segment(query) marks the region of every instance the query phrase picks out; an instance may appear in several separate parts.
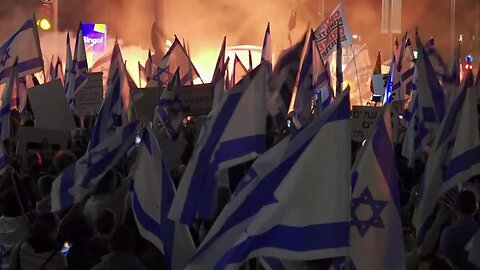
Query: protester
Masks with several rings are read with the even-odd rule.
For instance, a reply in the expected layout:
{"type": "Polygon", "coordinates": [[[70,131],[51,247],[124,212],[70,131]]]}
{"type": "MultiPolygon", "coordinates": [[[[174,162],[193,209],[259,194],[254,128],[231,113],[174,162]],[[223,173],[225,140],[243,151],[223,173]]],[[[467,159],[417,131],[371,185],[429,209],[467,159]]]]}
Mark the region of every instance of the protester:
{"type": "Polygon", "coordinates": [[[19,242],[12,251],[10,258],[10,269],[15,270],[19,269],[26,270],[57,270],[66,269],[67,265],[66,259],[60,252],[60,248],[54,241],[57,235],[58,229],[58,221],[54,214],[49,213],[38,216],[30,228],[28,238],[24,241],[19,242]]]}

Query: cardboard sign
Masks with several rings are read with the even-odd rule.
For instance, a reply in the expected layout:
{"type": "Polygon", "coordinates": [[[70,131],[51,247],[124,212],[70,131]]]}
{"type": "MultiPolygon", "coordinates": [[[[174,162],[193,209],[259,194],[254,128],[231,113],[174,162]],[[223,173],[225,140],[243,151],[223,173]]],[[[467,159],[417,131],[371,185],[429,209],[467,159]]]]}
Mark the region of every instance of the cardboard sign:
{"type": "Polygon", "coordinates": [[[75,113],[81,117],[89,115],[94,115],[100,111],[100,108],[103,101],[103,72],[98,72],[94,73],[87,73],[87,81],[84,86],[77,91],[75,95],[75,113]]]}
{"type": "Polygon", "coordinates": [[[183,87],[179,90],[179,96],[185,106],[184,110],[185,114],[190,115],[205,115],[209,113],[212,107],[213,99],[213,85],[209,83],[207,84],[194,85],[183,87]]]}
{"type": "Polygon", "coordinates": [[[28,153],[42,152],[46,156],[52,156],[60,150],[68,149],[68,144],[70,136],[70,132],[66,131],[44,129],[25,126],[20,127],[18,143],[16,151],[18,156],[26,157],[28,153]]]}
{"type": "Polygon", "coordinates": [[[376,74],[372,76],[372,81],[373,85],[374,95],[378,95],[383,97],[388,81],[388,75],[390,74],[376,74]]]}
{"type": "Polygon", "coordinates": [[[65,96],[64,88],[60,80],[56,78],[56,80],[31,88],[28,92],[28,98],[30,101],[34,115],[36,128],[40,128],[52,130],[59,130],[70,131],[76,127],[71,110],[65,96]]]}
{"type": "Polygon", "coordinates": [[[352,40],[348,24],[346,20],[345,13],[342,3],[340,3],[331,14],[330,16],[325,19],[315,31],[314,35],[319,49],[322,57],[322,59],[326,59],[336,50],[337,40],[337,34],[339,30],[340,35],[340,39],[341,43],[351,44],[352,40]]]}
{"type": "Polygon", "coordinates": [[[370,136],[374,129],[377,121],[379,117],[382,117],[383,111],[383,107],[365,106],[353,106],[352,115],[352,140],[358,142],[362,142],[370,136]]]}
{"type": "Polygon", "coordinates": [[[149,122],[153,121],[155,108],[161,94],[162,88],[152,87],[154,88],[144,88],[132,89],[132,92],[141,91],[141,96],[134,104],[135,113],[138,120],[144,122],[149,122]]]}

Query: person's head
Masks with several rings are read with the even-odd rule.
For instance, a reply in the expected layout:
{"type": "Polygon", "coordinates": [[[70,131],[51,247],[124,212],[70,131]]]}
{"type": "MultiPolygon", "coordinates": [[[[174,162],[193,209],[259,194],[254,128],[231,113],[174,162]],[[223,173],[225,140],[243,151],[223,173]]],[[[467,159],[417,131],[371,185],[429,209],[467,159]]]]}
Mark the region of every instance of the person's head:
{"type": "Polygon", "coordinates": [[[46,213],[38,216],[32,225],[30,226],[29,231],[32,237],[35,238],[46,239],[51,240],[55,239],[58,232],[58,219],[54,214],[50,213],[46,213]]]}
{"type": "Polygon", "coordinates": [[[471,217],[477,210],[477,203],[475,195],[470,191],[463,191],[458,194],[458,195],[455,202],[455,213],[457,217],[457,218],[466,217],[471,217]]]}
{"type": "Polygon", "coordinates": [[[55,154],[53,162],[53,166],[56,173],[59,174],[66,168],[70,165],[76,162],[76,158],[74,154],[72,152],[68,151],[60,151],[55,154]]]}
{"type": "Polygon", "coordinates": [[[100,214],[95,221],[95,226],[98,233],[105,235],[110,235],[112,232],[115,226],[115,217],[113,213],[111,211],[107,210],[103,210],[100,214]]]}
{"type": "Polygon", "coordinates": [[[127,252],[131,252],[134,248],[135,236],[132,229],[127,226],[123,225],[117,225],[111,235],[110,240],[110,244],[112,251],[127,252]]]}
{"type": "Polygon", "coordinates": [[[49,196],[51,191],[52,185],[53,182],[55,178],[53,176],[49,175],[44,175],[39,178],[37,182],[37,186],[41,196],[44,198],[49,196]]]}

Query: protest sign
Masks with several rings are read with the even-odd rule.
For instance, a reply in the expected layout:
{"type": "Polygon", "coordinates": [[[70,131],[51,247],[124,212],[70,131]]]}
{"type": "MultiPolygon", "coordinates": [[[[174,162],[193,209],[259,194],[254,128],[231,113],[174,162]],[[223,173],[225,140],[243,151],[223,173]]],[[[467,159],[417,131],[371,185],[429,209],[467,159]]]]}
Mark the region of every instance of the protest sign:
{"type": "Polygon", "coordinates": [[[60,80],[56,78],[56,80],[31,88],[28,92],[28,96],[35,118],[34,124],[36,128],[40,128],[54,130],[61,130],[70,131],[76,127],[72,113],[66,99],[64,88],[60,80]]]}
{"type": "Polygon", "coordinates": [[[369,137],[373,131],[377,122],[378,118],[382,116],[383,112],[383,107],[367,106],[353,106],[352,113],[352,140],[357,142],[361,142],[369,137]]]}
{"type": "Polygon", "coordinates": [[[322,59],[326,60],[336,49],[337,39],[337,34],[340,30],[340,37],[341,43],[345,43],[349,45],[352,43],[352,38],[346,18],[344,9],[342,3],[340,3],[331,14],[331,15],[324,20],[315,31],[314,35],[316,40],[317,45],[320,51],[322,59]]]}
{"type": "Polygon", "coordinates": [[[208,114],[212,108],[213,96],[212,84],[209,83],[207,84],[194,85],[183,87],[179,90],[179,96],[182,101],[182,104],[185,106],[184,109],[185,114],[190,115],[197,115],[208,114]]]}
{"type": "Polygon", "coordinates": [[[79,89],[75,94],[75,111],[77,115],[81,117],[89,115],[94,115],[99,112],[101,105],[103,101],[103,72],[97,72],[95,73],[87,73],[87,81],[84,86],[79,89]]]}
{"type": "Polygon", "coordinates": [[[163,88],[154,87],[150,88],[144,88],[132,89],[132,92],[141,91],[141,97],[134,103],[134,107],[136,116],[139,121],[147,122],[151,122],[153,119],[156,105],[163,90],[163,88]]]}
{"type": "Polygon", "coordinates": [[[70,136],[70,132],[66,131],[37,128],[26,126],[21,126],[19,132],[19,136],[17,148],[16,150],[18,155],[25,158],[29,153],[41,152],[45,156],[52,156],[60,150],[68,149],[68,144],[70,136]]]}

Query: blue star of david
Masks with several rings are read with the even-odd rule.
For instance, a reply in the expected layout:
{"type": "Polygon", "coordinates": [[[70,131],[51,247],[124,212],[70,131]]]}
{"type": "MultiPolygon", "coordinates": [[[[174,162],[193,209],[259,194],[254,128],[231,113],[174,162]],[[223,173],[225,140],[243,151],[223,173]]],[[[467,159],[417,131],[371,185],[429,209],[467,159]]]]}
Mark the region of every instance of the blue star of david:
{"type": "Polygon", "coordinates": [[[109,129],[107,130],[111,131],[115,131],[117,127],[123,126],[122,125],[122,115],[113,113],[112,115],[113,121],[113,122],[109,129]]]}
{"type": "Polygon", "coordinates": [[[386,228],[381,218],[381,213],[386,206],[388,201],[375,200],[373,199],[370,191],[367,186],[358,198],[352,198],[351,203],[351,213],[352,219],[351,224],[356,226],[362,238],[366,234],[371,227],[382,228],[386,228]],[[367,220],[360,220],[357,215],[357,210],[361,204],[365,204],[371,207],[372,213],[371,217],[367,220]]]}
{"type": "Polygon", "coordinates": [[[104,149],[97,151],[89,151],[87,158],[83,161],[80,163],[85,164],[86,164],[88,168],[91,168],[93,164],[97,163],[97,162],[107,154],[109,153],[109,149],[108,148],[104,148],[104,149]]]}
{"type": "Polygon", "coordinates": [[[5,65],[7,61],[11,56],[9,53],[10,48],[7,48],[5,51],[5,52],[1,60],[0,59],[0,63],[2,66],[6,66],[5,65]]]}
{"type": "Polygon", "coordinates": [[[169,79],[170,78],[173,77],[174,74],[171,73],[169,69],[169,65],[168,64],[165,68],[157,67],[157,72],[156,76],[159,82],[160,80],[160,76],[165,73],[169,79]]]}

